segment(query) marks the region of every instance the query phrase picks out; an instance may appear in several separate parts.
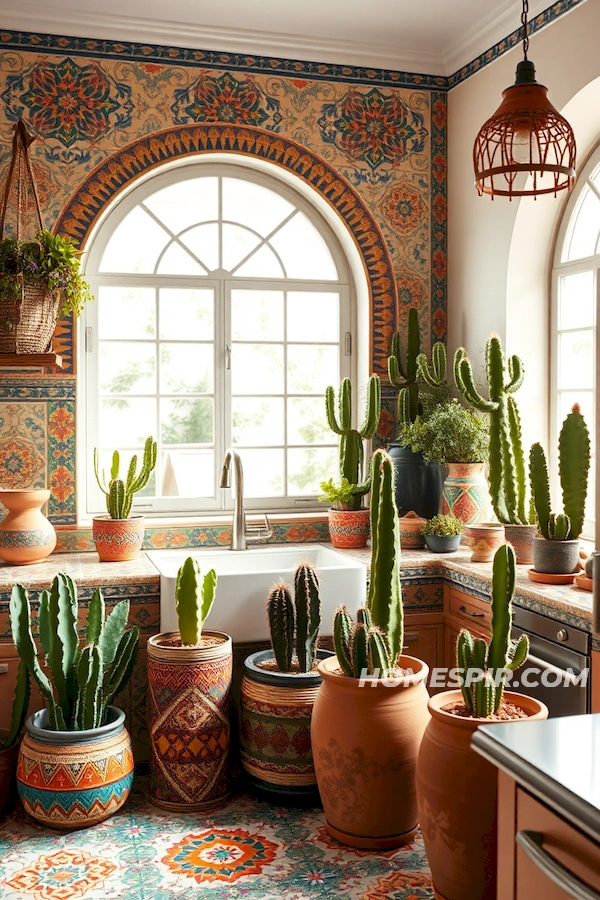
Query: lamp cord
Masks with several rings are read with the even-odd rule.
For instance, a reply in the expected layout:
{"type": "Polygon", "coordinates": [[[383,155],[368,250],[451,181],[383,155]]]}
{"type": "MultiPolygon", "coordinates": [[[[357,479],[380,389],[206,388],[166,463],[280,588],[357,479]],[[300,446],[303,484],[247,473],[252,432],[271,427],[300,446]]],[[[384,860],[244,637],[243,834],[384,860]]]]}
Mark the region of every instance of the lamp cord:
{"type": "Polygon", "coordinates": [[[521,20],[523,31],[523,47],[524,59],[527,60],[528,58],[529,39],[528,32],[528,25],[527,14],[529,10],[529,5],[528,0],[523,0],[523,7],[521,16],[521,20]]]}

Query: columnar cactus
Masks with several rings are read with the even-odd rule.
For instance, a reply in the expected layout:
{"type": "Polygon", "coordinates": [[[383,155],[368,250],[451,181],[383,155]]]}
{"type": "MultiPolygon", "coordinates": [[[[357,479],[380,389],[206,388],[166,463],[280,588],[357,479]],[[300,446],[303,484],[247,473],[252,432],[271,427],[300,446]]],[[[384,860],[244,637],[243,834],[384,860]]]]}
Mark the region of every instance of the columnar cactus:
{"type": "Polygon", "coordinates": [[[454,375],[456,386],[466,400],[477,410],[490,415],[489,459],[488,482],[493,508],[498,520],[504,524],[528,524],[530,519],[526,497],[526,475],[520,418],[514,395],[523,382],[524,373],[522,361],[515,355],[508,358],[508,377],[505,376],[505,361],[500,339],[492,335],[486,346],[486,370],[489,400],[482,397],[475,386],[472,366],[463,347],[456,351],[454,362],[454,375]]]}
{"type": "Polygon", "coordinates": [[[530,478],[535,508],[541,533],[547,540],[559,540],[578,539],[583,528],[588,477],[590,462],[590,442],[588,429],[578,404],[575,404],[563,423],[559,438],[559,475],[562,489],[564,513],[555,515],[551,511],[551,500],[547,460],[542,446],[538,443],[532,446],[530,452],[530,478]]]}
{"type": "Polygon", "coordinates": [[[461,630],[457,643],[457,663],[464,702],[470,715],[483,718],[487,718],[499,709],[502,704],[506,674],[519,668],[526,660],[529,650],[529,641],[525,634],[516,641],[511,640],[512,605],[515,583],[515,554],[511,545],[506,544],[499,548],[494,557],[492,581],[492,636],[489,644],[483,639],[474,639],[467,629],[461,630]]]}
{"type": "Polygon", "coordinates": [[[99,488],[106,495],[107,511],[112,519],[126,519],[130,514],[134,495],[145,487],[156,464],[157,456],[157,444],[152,437],[148,437],[145,444],[141,469],[137,473],[138,455],[132,456],[125,482],[119,478],[120,456],[118,451],[114,451],[111,466],[110,479],[107,484],[104,469],[100,476],[97,447],[94,450],[94,471],[99,488]]]}
{"type": "Polygon", "coordinates": [[[9,731],[6,737],[0,744],[1,749],[8,749],[14,746],[20,739],[21,734],[27,715],[31,692],[30,685],[30,675],[24,660],[20,658],[17,674],[17,678],[12,706],[11,723],[9,731]]]}
{"type": "Polygon", "coordinates": [[[441,387],[447,383],[447,359],[446,348],[443,342],[439,341],[434,344],[432,350],[431,367],[424,353],[420,353],[417,359],[417,365],[419,374],[423,380],[429,387],[434,388],[441,387]]]}
{"type": "Polygon", "coordinates": [[[345,607],[340,607],[335,614],[333,626],[333,641],[337,659],[344,674],[349,677],[359,678],[366,675],[384,677],[388,675],[392,667],[390,653],[385,636],[372,622],[368,609],[364,608],[357,610],[357,622],[353,623],[352,618],[345,607]]]}
{"type": "Polygon", "coordinates": [[[412,306],[409,310],[405,360],[403,362],[400,346],[400,335],[397,331],[392,337],[390,355],[388,359],[388,375],[390,383],[399,389],[398,400],[398,417],[401,424],[407,424],[415,421],[419,412],[419,396],[417,380],[418,368],[418,361],[421,345],[418,315],[418,310],[412,306]]]}
{"type": "Polygon", "coordinates": [[[125,629],[129,613],[129,600],[120,601],[106,618],[103,595],[99,589],[94,592],[89,604],[84,647],[79,646],[77,589],[71,577],[58,572],[49,591],[41,591],[39,597],[38,629],[49,675],[41,667],[31,629],[31,611],[28,593],[22,585],[15,585],[11,592],[10,615],[12,635],[21,660],[35,680],[46,702],[50,729],[61,731],[94,728],[104,724],[108,707],[113,699],[125,686],[132,674],[139,641],[139,628],[125,629]]]}
{"type": "Polygon", "coordinates": [[[181,640],[183,645],[197,645],[201,640],[203,627],[212,607],[215,596],[217,581],[217,576],[214,569],[210,569],[203,579],[198,561],[190,556],[184,561],[177,574],[175,593],[176,609],[181,640]]]}
{"type": "Polygon", "coordinates": [[[267,607],[271,642],[276,661],[280,672],[288,672],[292,670],[294,654],[297,659],[299,671],[305,673],[312,671],[315,665],[321,616],[321,604],[318,579],[314,570],[309,563],[303,562],[297,568],[294,579],[294,598],[293,602],[288,586],[282,580],[274,585],[269,595],[267,607]]]}
{"type": "Polygon", "coordinates": [[[357,486],[348,508],[353,510],[360,509],[361,497],[369,491],[369,483],[359,484],[364,460],[364,440],[370,440],[375,433],[379,421],[381,409],[380,382],[378,375],[372,375],[368,381],[366,416],[359,430],[352,428],[352,392],[350,379],[346,378],[342,382],[338,397],[338,413],[336,417],[335,402],[335,392],[333,386],[328,386],[325,395],[327,419],[330,429],[340,437],[340,477],[346,478],[351,485],[357,486]]]}

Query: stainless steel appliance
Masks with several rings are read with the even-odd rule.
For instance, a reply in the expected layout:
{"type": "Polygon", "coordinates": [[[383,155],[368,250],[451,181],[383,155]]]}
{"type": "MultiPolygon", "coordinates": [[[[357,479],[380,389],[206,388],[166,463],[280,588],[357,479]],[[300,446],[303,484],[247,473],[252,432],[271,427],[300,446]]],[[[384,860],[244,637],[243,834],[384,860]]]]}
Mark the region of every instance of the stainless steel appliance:
{"type": "Polygon", "coordinates": [[[516,671],[510,681],[509,688],[534,697],[547,705],[551,718],[590,712],[591,681],[590,672],[591,635],[582,630],[562,624],[540,614],[513,606],[513,639],[518,638],[521,633],[527,634],[530,642],[530,652],[526,663],[516,671]]]}

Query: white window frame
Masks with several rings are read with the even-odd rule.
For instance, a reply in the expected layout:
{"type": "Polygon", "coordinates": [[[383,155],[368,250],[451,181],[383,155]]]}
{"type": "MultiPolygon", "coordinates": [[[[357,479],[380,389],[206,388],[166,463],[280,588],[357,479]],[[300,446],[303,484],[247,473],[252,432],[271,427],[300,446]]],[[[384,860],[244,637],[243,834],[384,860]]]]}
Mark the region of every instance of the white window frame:
{"type": "MultiPolygon", "coordinates": [[[[336,291],[340,296],[339,380],[345,377],[356,378],[356,355],[354,351],[357,316],[355,290],[348,259],[335,233],[324,217],[307,198],[277,176],[237,162],[194,160],[182,165],[172,165],[136,184],[117,201],[96,230],[86,252],[84,269],[94,295],[100,285],[126,286],[136,284],[148,286],[203,287],[215,289],[214,386],[215,496],[211,498],[184,498],[134,499],[133,510],[148,516],[168,517],[213,515],[234,508],[231,490],[218,488],[218,477],[226,448],[232,446],[231,427],[231,373],[227,366],[227,347],[231,346],[230,289],[253,289],[318,291],[336,291]],[[186,276],[99,273],[100,262],[113,232],[134,207],[156,191],[197,175],[241,178],[277,192],[308,217],[325,242],[337,268],[338,279],[325,281],[276,278],[236,278],[223,272],[219,278],[186,276]],[[219,392],[224,404],[216,400],[219,392]]],[[[85,470],[80,469],[80,519],[106,511],[94,483],[93,449],[98,443],[98,390],[91,387],[98,384],[97,303],[86,304],[79,323],[80,333],[79,435],[84,445],[85,470]]],[[[316,494],[311,496],[244,498],[245,509],[275,512],[323,511],[316,494]]],[[[284,333],[284,348],[293,343],[284,333]]],[[[284,475],[287,475],[287,455],[284,451],[284,475]]],[[[359,398],[354,396],[353,405],[357,407],[359,398]]],[[[332,433],[331,445],[338,441],[332,433]]],[[[287,410],[284,402],[284,413],[287,421],[287,410]]],[[[285,449],[298,445],[285,444],[285,449]]],[[[244,447],[240,451],[243,463],[244,447]]]]}

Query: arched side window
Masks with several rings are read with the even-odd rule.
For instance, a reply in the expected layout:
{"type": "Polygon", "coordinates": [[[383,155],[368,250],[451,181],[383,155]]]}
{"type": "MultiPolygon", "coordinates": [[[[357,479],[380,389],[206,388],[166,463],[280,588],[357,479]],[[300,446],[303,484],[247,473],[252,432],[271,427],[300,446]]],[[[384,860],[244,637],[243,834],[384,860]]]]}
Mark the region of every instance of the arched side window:
{"type": "MultiPolygon", "coordinates": [[[[97,301],[86,306],[84,368],[86,460],[91,460],[93,447],[99,446],[102,467],[109,470],[111,450],[120,450],[122,471],[150,433],[158,439],[158,469],[146,489],[135,497],[134,508],[147,513],[191,513],[231,507],[231,495],[217,486],[225,448],[235,446],[243,459],[245,505],[264,510],[316,507],[320,481],[337,473],[337,440],[327,426],[323,398],[325,387],[351,375],[352,316],[350,275],[346,259],[331,228],[305,198],[275,177],[232,163],[201,162],[170,168],[144,181],[122,198],[103,221],[88,247],[86,271],[97,301]]],[[[103,511],[103,500],[89,463],[86,472],[86,515],[103,511]]]]}
{"type": "Polygon", "coordinates": [[[558,492],[557,447],[561,424],[574,403],[579,403],[589,429],[592,446],[592,462],[589,479],[584,537],[594,540],[594,508],[595,492],[594,461],[595,457],[596,379],[596,333],[600,264],[600,145],[591,156],[580,175],[563,215],[556,246],[552,282],[552,321],[551,452],[550,463],[553,467],[553,479],[558,492]]]}

